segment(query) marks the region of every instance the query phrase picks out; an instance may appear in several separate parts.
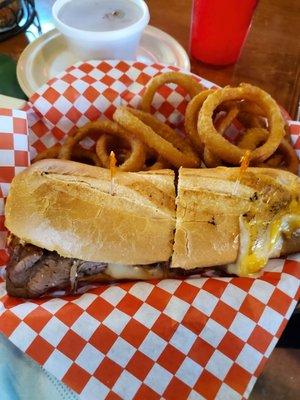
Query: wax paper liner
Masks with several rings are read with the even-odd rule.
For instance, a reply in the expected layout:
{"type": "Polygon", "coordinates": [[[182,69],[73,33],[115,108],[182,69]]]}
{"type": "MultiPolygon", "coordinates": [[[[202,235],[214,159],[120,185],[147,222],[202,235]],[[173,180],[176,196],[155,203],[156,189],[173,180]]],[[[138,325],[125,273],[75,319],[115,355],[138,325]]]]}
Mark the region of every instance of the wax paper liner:
{"type": "MultiPolygon", "coordinates": [[[[298,255],[286,259],[271,260],[261,278],[210,278],[123,283],[112,285],[103,285],[80,296],[25,301],[7,296],[4,283],[0,283],[0,329],[14,344],[78,393],[82,399],[212,399],[246,399],[293,311],[299,298],[300,265],[298,255]]],[[[33,95],[28,106],[29,138],[32,155],[63,139],[67,133],[89,121],[102,116],[111,117],[116,105],[127,104],[137,107],[145,84],[155,74],[177,68],[124,62],[94,62],[76,64],[49,82],[33,95]]],[[[28,163],[25,112],[1,109],[0,114],[0,264],[5,264],[7,257],[4,248],[4,198],[7,194],[10,180],[28,163]]],[[[161,88],[155,98],[153,111],[160,118],[180,127],[186,103],[183,91],[175,86],[161,88]]],[[[292,136],[296,149],[300,149],[300,124],[290,121],[292,136]]],[[[212,83],[199,79],[205,86],[210,87],[212,83]]],[[[94,144],[91,140],[84,143],[88,147],[94,144]]]]}

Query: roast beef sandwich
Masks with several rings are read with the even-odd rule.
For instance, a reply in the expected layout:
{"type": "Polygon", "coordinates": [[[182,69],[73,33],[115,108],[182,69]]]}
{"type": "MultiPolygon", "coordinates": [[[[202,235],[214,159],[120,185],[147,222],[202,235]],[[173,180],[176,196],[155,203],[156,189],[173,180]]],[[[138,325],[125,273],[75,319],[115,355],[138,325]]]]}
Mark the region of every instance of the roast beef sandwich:
{"type": "Polygon", "coordinates": [[[300,178],[286,171],[260,168],[249,168],[241,175],[239,168],[192,169],[181,168],[177,178],[171,170],[139,172],[118,172],[112,178],[109,170],[70,161],[56,160],[44,160],[36,163],[15,177],[11,185],[5,208],[5,225],[9,231],[8,244],[10,256],[6,274],[7,292],[12,295],[23,297],[38,297],[53,291],[62,290],[68,293],[74,293],[90,283],[128,279],[149,279],[198,274],[210,268],[214,268],[241,276],[255,276],[266,264],[268,259],[300,250],[300,178]]]}

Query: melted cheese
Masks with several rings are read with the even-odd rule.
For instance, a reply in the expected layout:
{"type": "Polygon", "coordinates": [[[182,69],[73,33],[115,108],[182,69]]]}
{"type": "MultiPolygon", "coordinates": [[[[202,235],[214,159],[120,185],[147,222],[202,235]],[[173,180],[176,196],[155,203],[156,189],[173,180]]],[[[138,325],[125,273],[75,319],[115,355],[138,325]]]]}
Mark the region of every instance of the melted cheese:
{"type": "Polygon", "coordinates": [[[138,279],[144,280],[148,279],[163,278],[163,271],[161,266],[150,267],[146,266],[139,265],[131,266],[133,265],[112,264],[110,263],[106,269],[105,274],[116,280],[121,279],[135,279],[140,280],[138,279]]]}
{"type": "Polygon", "coordinates": [[[229,272],[234,273],[240,276],[252,276],[258,273],[267,263],[270,258],[279,257],[284,240],[283,235],[289,239],[296,231],[300,229],[300,204],[295,201],[291,203],[288,213],[275,217],[268,226],[269,227],[265,228],[266,222],[257,218],[254,219],[249,222],[242,217],[240,219],[240,245],[237,263],[228,267],[229,272]]]}

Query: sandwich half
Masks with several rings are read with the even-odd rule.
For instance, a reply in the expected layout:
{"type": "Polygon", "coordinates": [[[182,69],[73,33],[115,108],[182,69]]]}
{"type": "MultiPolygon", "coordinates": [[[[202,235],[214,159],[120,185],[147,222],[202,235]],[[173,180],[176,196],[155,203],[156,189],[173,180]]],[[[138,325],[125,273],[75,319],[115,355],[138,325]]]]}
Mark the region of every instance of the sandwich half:
{"type": "Polygon", "coordinates": [[[300,179],[289,172],[260,168],[249,168],[241,175],[240,168],[192,169],[181,168],[176,179],[172,170],[164,170],[133,173],[119,172],[112,178],[109,170],[69,161],[57,160],[44,160],[36,163],[15,177],[11,186],[5,209],[5,224],[10,233],[8,244],[11,256],[7,269],[7,290],[10,295],[25,297],[38,297],[54,290],[61,290],[73,293],[88,283],[126,279],[149,279],[198,274],[210,268],[217,268],[241,276],[255,276],[266,264],[269,258],[300,250],[300,179]]]}
{"type": "Polygon", "coordinates": [[[70,287],[73,292],[82,282],[128,279],[141,279],[160,278],[164,276],[165,264],[171,258],[175,223],[175,198],[174,171],[168,170],[134,173],[118,172],[112,180],[109,170],[69,161],[55,160],[44,160],[34,164],[15,177],[11,185],[5,208],[5,224],[11,235],[8,243],[11,255],[7,270],[7,291],[12,295],[26,297],[37,297],[53,289],[64,289],[70,287]]]}
{"type": "Polygon", "coordinates": [[[275,258],[285,254],[300,251],[300,179],[296,175],[282,170],[261,168],[249,168],[241,174],[240,168],[229,168],[220,167],[213,169],[188,169],[182,168],[179,175],[178,186],[175,239],[171,267],[175,269],[184,267],[187,271],[197,268],[211,267],[226,265],[228,271],[239,276],[250,276],[260,271],[267,263],[270,258],[275,258]]]}

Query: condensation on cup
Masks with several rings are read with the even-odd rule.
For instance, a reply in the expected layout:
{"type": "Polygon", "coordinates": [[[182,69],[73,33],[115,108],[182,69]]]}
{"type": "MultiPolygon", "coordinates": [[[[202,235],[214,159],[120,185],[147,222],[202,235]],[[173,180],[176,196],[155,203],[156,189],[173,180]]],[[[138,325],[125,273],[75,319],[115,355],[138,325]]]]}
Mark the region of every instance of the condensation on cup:
{"type": "Polygon", "coordinates": [[[53,4],[52,13],[56,27],[63,34],[66,39],[70,49],[75,54],[83,61],[90,59],[114,59],[135,60],[137,51],[142,34],[150,19],[148,7],[143,0],[58,0],[53,4]]]}

